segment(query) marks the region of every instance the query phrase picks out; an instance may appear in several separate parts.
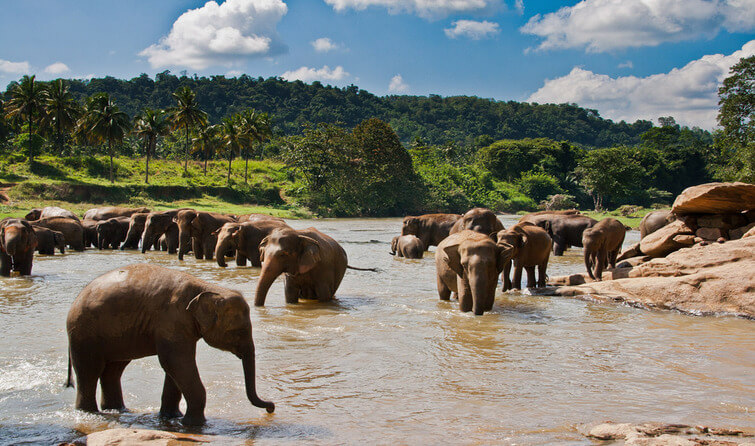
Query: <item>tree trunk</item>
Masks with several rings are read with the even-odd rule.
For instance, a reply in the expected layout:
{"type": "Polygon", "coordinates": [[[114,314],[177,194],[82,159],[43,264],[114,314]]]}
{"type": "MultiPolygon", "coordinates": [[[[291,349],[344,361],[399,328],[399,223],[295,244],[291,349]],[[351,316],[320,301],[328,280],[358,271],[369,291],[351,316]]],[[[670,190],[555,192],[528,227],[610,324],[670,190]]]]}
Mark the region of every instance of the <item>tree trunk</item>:
{"type": "Polygon", "coordinates": [[[32,164],[34,160],[34,156],[32,146],[32,136],[33,114],[33,109],[30,109],[29,119],[28,140],[28,154],[30,166],[32,164]]]}
{"type": "Polygon", "coordinates": [[[188,168],[189,148],[189,129],[188,125],[185,126],[186,134],[185,155],[185,174],[189,173],[188,172],[188,168]]]}
{"type": "Polygon", "coordinates": [[[61,128],[60,119],[58,119],[56,123],[57,131],[58,152],[58,155],[61,156],[63,152],[63,143],[62,132],[61,128]]]}
{"type": "Polygon", "coordinates": [[[147,145],[146,154],[145,178],[145,184],[149,184],[149,166],[150,156],[152,148],[152,142],[153,141],[149,140],[147,145]]]}
{"type": "Polygon", "coordinates": [[[227,185],[230,186],[230,180],[231,168],[232,158],[232,154],[229,154],[229,160],[227,178],[227,185]]]}
{"type": "Polygon", "coordinates": [[[114,184],[113,171],[113,159],[112,142],[109,138],[108,140],[108,149],[110,160],[110,170],[109,168],[110,182],[114,184]]]}
{"type": "Polygon", "coordinates": [[[245,157],[245,171],[244,178],[245,184],[248,184],[248,159],[249,161],[248,154],[245,157]]]}
{"type": "Polygon", "coordinates": [[[208,160],[206,155],[205,154],[204,167],[204,171],[203,173],[205,177],[207,173],[207,166],[208,160]]]}

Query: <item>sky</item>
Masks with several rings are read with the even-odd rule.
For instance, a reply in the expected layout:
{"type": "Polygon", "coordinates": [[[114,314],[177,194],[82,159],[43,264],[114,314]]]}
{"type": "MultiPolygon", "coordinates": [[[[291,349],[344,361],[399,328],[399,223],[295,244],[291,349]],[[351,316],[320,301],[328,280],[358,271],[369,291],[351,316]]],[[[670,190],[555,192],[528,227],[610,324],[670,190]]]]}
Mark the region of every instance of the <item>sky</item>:
{"type": "Polygon", "coordinates": [[[169,69],[174,74],[275,76],[341,86],[355,85],[378,95],[467,95],[493,99],[548,103],[576,103],[614,121],[645,119],[656,122],[659,116],[673,116],[681,124],[709,129],[716,127],[717,88],[739,58],[755,55],[755,0],[590,0],[574,1],[482,0],[127,0],[0,0],[0,83],[2,87],[26,74],[36,74],[39,79],[102,77],[106,75],[129,79],[143,73],[152,75],[169,69]]]}

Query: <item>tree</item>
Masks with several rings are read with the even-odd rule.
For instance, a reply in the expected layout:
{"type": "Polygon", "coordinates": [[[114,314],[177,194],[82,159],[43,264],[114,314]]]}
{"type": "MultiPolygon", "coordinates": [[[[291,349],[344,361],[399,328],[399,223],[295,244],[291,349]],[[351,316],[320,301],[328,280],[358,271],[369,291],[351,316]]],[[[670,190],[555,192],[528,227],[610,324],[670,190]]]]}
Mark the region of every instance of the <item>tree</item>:
{"type": "Polygon", "coordinates": [[[261,144],[272,136],[272,132],[268,113],[261,113],[254,110],[250,110],[240,115],[240,122],[242,126],[242,130],[249,144],[243,152],[245,161],[245,166],[244,181],[248,184],[248,161],[255,144],[261,144]]]}
{"type": "Polygon", "coordinates": [[[74,129],[81,114],[81,109],[71,93],[68,83],[61,78],[47,85],[44,106],[43,124],[54,130],[57,147],[59,155],[63,153],[64,137],[64,132],[68,132],[74,129]]]}
{"type": "Polygon", "coordinates": [[[7,105],[9,117],[25,118],[28,125],[28,152],[29,162],[33,163],[34,153],[33,140],[32,135],[35,116],[41,114],[46,97],[44,86],[35,80],[35,76],[24,75],[21,82],[15,85],[11,91],[11,99],[7,105]]]}
{"type": "Polygon", "coordinates": [[[109,177],[112,184],[114,182],[113,169],[113,142],[121,142],[130,129],[130,120],[127,114],[119,110],[107,93],[101,93],[90,98],[87,104],[87,111],[83,118],[82,126],[84,130],[92,135],[96,140],[107,144],[110,161],[109,177]]]}
{"type": "Polygon", "coordinates": [[[219,133],[220,127],[216,125],[211,126],[207,125],[201,128],[197,133],[197,135],[192,141],[194,152],[202,153],[204,160],[204,174],[206,177],[208,160],[212,158],[220,146],[220,140],[218,135],[219,133]]]}
{"type": "Polygon", "coordinates": [[[230,187],[230,180],[232,161],[239,151],[245,140],[238,116],[231,116],[223,119],[220,125],[220,130],[223,150],[228,157],[228,166],[227,183],[230,187]]]}
{"type": "Polygon", "coordinates": [[[185,131],[185,173],[188,172],[189,147],[190,131],[194,127],[206,124],[207,120],[207,114],[199,108],[199,105],[196,99],[196,94],[187,86],[183,86],[174,92],[172,96],[178,104],[170,109],[171,116],[174,128],[178,128],[183,127],[185,131]]]}
{"type": "Polygon", "coordinates": [[[593,199],[595,210],[603,210],[606,203],[606,198],[616,200],[625,199],[637,193],[644,172],[638,161],[633,158],[633,149],[621,147],[619,148],[599,149],[588,151],[580,161],[574,175],[593,199]]]}
{"type": "Polygon", "coordinates": [[[755,55],[742,59],[731,68],[730,76],[725,79],[719,90],[719,107],[718,122],[722,129],[717,142],[719,146],[724,146],[724,153],[728,152],[731,156],[726,156],[724,170],[728,170],[731,178],[755,183],[755,55]]]}
{"type": "Polygon", "coordinates": [[[163,110],[145,109],[135,120],[134,133],[138,136],[144,139],[145,145],[146,160],[145,169],[145,183],[149,185],[149,166],[150,156],[154,153],[158,137],[169,134],[169,124],[166,112],[163,110]]]}

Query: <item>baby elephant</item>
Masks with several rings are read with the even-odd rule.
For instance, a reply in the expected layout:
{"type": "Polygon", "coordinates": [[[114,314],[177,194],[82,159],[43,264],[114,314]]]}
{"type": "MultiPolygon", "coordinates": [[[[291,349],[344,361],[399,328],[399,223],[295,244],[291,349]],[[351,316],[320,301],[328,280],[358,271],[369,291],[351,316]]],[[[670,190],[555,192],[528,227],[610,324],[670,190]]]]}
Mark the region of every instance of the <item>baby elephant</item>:
{"type": "Polygon", "coordinates": [[[590,277],[595,280],[601,280],[603,269],[610,263],[611,267],[615,269],[617,255],[621,249],[626,233],[626,228],[622,223],[615,219],[611,218],[607,218],[598,222],[591,228],[586,229],[583,233],[582,239],[582,243],[584,247],[584,260],[587,271],[590,277]]]}
{"type": "Polygon", "coordinates": [[[232,353],[242,361],[247,397],[254,406],[264,408],[272,414],[275,404],[259,399],[255,385],[255,355],[249,306],[239,292],[212,284],[185,273],[149,264],[135,264],[108,272],[89,283],[79,294],[71,306],[67,319],[69,354],[68,384],[71,385],[71,365],[76,374],[77,388],[75,408],[97,413],[96,388],[99,380],[102,392],[101,408],[123,410],[124,405],[120,381],[124,369],[132,360],[156,354],[165,373],[160,415],[169,418],[180,417],[179,405],[182,395],[186,401],[186,413],[181,422],[188,425],[203,424],[206,393],[198,372],[195,357],[197,341],[201,338],[210,346],[232,353]]]}
{"type": "Polygon", "coordinates": [[[522,269],[527,270],[527,287],[546,287],[546,272],[552,245],[552,240],[545,230],[529,222],[523,222],[515,225],[506,230],[499,231],[497,235],[498,243],[513,247],[512,258],[514,266],[514,273],[513,284],[510,278],[511,262],[506,262],[502,275],[503,291],[521,288],[522,269]],[[538,281],[535,280],[535,267],[538,267],[538,281]]]}
{"type": "Polygon", "coordinates": [[[414,259],[422,259],[425,249],[425,247],[421,240],[414,235],[405,235],[401,236],[397,236],[392,239],[391,246],[391,255],[397,255],[398,257],[402,257],[414,259]]]}

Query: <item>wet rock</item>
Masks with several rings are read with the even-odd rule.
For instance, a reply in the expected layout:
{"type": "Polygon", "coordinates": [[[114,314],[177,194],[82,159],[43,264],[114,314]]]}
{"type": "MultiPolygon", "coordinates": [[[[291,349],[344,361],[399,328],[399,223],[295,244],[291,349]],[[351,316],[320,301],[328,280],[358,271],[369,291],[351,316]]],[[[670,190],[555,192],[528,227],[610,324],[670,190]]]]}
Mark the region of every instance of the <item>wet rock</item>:
{"type": "Polygon", "coordinates": [[[755,221],[745,226],[729,230],[728,233],[729,239],[734,240],[742,238],[743,236],[754,228],[755,228],[755,221]]]}
{"type": "Polygon", "coordinates": [[[114,446],[139,445],[166,446],[195,445],[208,442],[212,439],[206,436],[144,429],[137,429],[117,428],[91,433],[81,440],[74,442],[75,445],[99,446],[114,446]]]}
{"type": "Polygon", "coordinates": [[[746,232],[742,237],[742,238],[746,238],[755,236],[755,228],[752,228],[746,232]]]}
{"type": "Polygon", "coordinates": [[[697,217],[696,222],[698,227],[717,228],[723,228],[728,229],[742,226],[748,223],[747,219],[743,213],[735,213],[733,214],[711,214],[701,215],[697,217]]]}
{"type": "Polygon", "coordinates": [[[746,183],[736,182],[732,183],[709,183],[687,188],[676,198],[672,207],[672,212],[678,215],[694,213],[710,213],[715,214],[740,212],[755,209],[755,185],[746,183]]]}
{"type": "Polygon", "coordinates": [[[691,426],[680,424],[652,423],[636,424],[607,422],[591,426],[583,426],[579,429],[583,435],[593,439],[607,441],[624,441],[624,445],[641,446],[727,446],[748,445],[752,444],[751,435],[735,429],[720,429],[701,426],[691,426]]]}
{"type": "Polygon", "coordinates": [[[694,243],[694,237],[691,239],[684,238],[675,240],[675,237],[681,235],[694,235],[694,230],[686,223],[680,220],[676,220],[648,235],[640,241],[640,252],[651,257],[662,257],[670,253],[694,243]]]}
{"type": "Polygon", "coordinates": [[[723,236],[725,230],[717,228],[709,227],[700,227],[695,233],[696,236],[709,241],[714,241],[723,236]]]}

